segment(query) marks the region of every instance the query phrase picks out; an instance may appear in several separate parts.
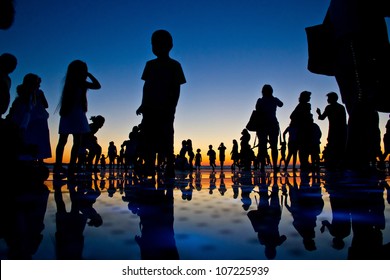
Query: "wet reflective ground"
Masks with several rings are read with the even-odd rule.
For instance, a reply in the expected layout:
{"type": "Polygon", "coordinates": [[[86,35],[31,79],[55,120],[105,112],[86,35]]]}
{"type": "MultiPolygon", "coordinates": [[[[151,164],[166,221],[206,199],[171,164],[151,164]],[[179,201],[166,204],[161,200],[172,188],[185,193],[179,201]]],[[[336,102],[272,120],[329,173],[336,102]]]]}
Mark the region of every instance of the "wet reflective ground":
{"type": "Polygon", "coordinates": [[[25,252],[25,258],[44,260],[59,259],[117,260],[148,259],[238,260],[251,259],[307,260],[390,259],[390,213],[388,175],[379,176],[344,173],[297,174],[283,173],[274,178],[273,173],[262,174],[252,173],[233,173],[229,170],[213,172],[207,170],[191,173],[178,173],[175,181],[168,181],[158,178],[141,182],[116,170],[112,172],[107,172],[80,176],[77,180],[53,179],[52,173],[45,185],[33,194],[23,195],[19,202],[25,209],[12,217],[17,217],[20,232],[15,233],[11,253],[4,239],[0,239],[0,258],[5,260],[20,250],[25,252]]]}

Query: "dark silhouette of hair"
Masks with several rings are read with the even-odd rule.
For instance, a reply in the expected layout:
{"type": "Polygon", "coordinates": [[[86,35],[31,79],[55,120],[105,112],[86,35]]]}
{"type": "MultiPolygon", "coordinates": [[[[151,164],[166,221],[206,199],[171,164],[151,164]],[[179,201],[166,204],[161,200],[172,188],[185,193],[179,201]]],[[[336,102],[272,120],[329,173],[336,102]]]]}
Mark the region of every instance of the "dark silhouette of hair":
{"type": "Polygon", "coordinates": [[[86,63],[80,60],[73,60],[68,66],[65,82],[62,94],[61,101],[60,115],[66,115],[69,111],[73,105],[74,100],[74,96],[75,90],[80,89],[84,91],[82,98],[83,109],[86,113],[87,109],[87,103],[86,92],[87,88],[83,85],[87,77],[88,69],[86,63]]]}

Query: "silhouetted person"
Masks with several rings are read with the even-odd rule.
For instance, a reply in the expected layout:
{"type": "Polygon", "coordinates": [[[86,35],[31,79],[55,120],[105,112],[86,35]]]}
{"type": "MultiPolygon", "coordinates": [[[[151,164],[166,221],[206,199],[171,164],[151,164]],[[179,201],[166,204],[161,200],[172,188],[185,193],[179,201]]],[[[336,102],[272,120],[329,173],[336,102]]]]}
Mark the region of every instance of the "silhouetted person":
{"type": "Polygon", "coordinates": [[[216,163],[216,154],[215,150],[214,150],[212,145],[209,145],[209,150],[207,152],[207,156],[209,157],[209,161],[210,167],[211,167],[213,172],[215,171],[216,163]]]}
{"type": "Polygon", "coordinates": [[[279,169],[280,169],[282,165],[282,161],[283,162],[285,166],[286,164],[286,156],[287,144],[285,140],[281,141],[280,142],[280,146],[279,151],[280,149],[280,153],[281,157],[280,155],[279,165],[279,169]]]}
{"type": "Polygon", "coordinates": [[[156,154],[163,158],[166,158],[167,163],[165,175],[172,178],[174,177],[174,121],[176,108],[180,94],[180,85],[187,83],[180,63],[169,57],[169,53],[173,46],[173,42],[172,37],[168,31],[162,30],[158,30],[153,33],[151,40],[153,53],[158,57],[147,62],[142,77],[144,82],[142,101],[141,106],[136,110],[137,115],[142,114],[143,146],[142,151],[145,162],[146,176],[154,175],[155,171],[155,166],[156,154]]]}
{"type": "Polygon", "coordinates": [[[102,151],[102,147],[98,143],[97,138],[95,135],[102,127],[104,125],[105,119],[103,116],[99,115],[97,116],[93,116],[89,119],[92,121],[89,125],[90,131],[83,138],[82,148],[88,150],[88,154],[86,159],[86,163],[87,171],[92,171],[97,172],[99,171],[98,167],[99,161],[102,151]]]}
{"type": "Polygon", "coordinates": [[[223,144],[222,142],[218,148],[219,152],[219,159],[221,167],[221,170],[223,170],[223,168],[225,160],[225,156],[226,146],[224,146],[224,142],[223,144]]]}
{"type": "Polygon", "coordinates": [[[0,0],[0,29],[5,29],[3,30],[9,29],[12,25],[14,21],[15,14],[15,10],[13,0],[0,0]]]}
{"type": "Polygon", "coordinates": [[[233,139],[232,144],[233,142],[233,146],[230,155],[231,155],[231,159],[233,162],[231,168],[234,172],[236,167],[240,168],[239,165],[239,159],[240,159],[238,143],[236,139],[233,139]]]}
{"type": "Polygon", "coordinates": [[[25,145],[35,147],[32,153],[22,155],[21,159],[26,160],[43,162],[43,159],[50,158],[51,156],[51,150],[48,120],[49,115],[45,108],[48,108],[48,104],[43,92],[40,88],[41,78],[35,74],[30,73],[24,76],[23,83],[17,86],[17,96],[13,102],[7,117],[11,120],[16,123],[22,133],[25,145]]]}
{"type": "Polygon", "coordinates": [[[327,141],[327,153],[326,167],[331,169],[334,168],[339,168],[342,161],[344,157],[347,135],[347,126],[346,111],[343,105],[337,102],[338,96],[335,92],[331,92],[327,94],[327,100],[329,105],[327,105],[323,113],[321,113],[321,109],[317,108],[318,119],[321,120],[328,118],[329,125],[327,141]]]}
{"type": "Polygon", "coordinates": [[[313,174],[318,174],[320,170],[320,155],[321,151],[320,147],[322,134],[320,127],[315,123],[313,121],[312,136],[312,141],[310,150],[310,154],[312,166],[311,167],[313,174]]]}
{"type": "Polygon", "coordinates": [[[388,112],[388,92],[389,59],[389,42],[387,28],[384,16],[385,11],[384,6],[388,5],[388,1],[374,0],[376,1],[331,0],[328,11],[328,21],[332,28],[336,43],[335,66],[335,77],[339,87],[342,100],[346,107],[349,116],[348,123],[348,136],[346,148],[346,167],[355,170],[368,170],[370,164],[377,156],[380,149],[380,136],[378,111],[384,110],[388,112]]]}
{"type": "Polygon", "coordinates": [[[125,147],[125,172],[126,170],[126,173],[128,168],[133,169],[136,165],[138,162],[139,156],[140,150],[139,152],[140,146],[140,130],[139,126],[133,126],[132,130],[129,134],[129,139],[124,141],[123,144],[125,147]]]}
{"type": "Polygon", "coordinates": [[[279,224],[281,219],[282,209],[279,198],[278,194],[279,190],[277,185],[272,186],[272,191],[270,195],[268,193],[268,187],[260,189],[260,193],[259,203],[256,210],[249,211],[247,215],[250,220],[255,231],[258,235],[258,239],[261,245],[265,245],[265,256],[269,259],[275,259],[276,255],[276,247],[280,246],[286,241],[287,237],[284,235],[280,235],[279,230],[279,224]]]}
{"type": "Polygon", "coordinates": [[[298,153],[298,146],[297,133],[297,129],[295,126],[291,126],[291,123],[285,130],[283,133],[283,139],[285,139],[286,134],[289,134],[288,143],[287,141],[288,152],[287,157],[285,163],[284,171],[287,171],[290,160],[293,159],[293,172],[297,171],[296,170],[296,165],[298,153]]]}
{"type": "Polygon", "coordinates": [[[115,166],[115,161],[117,157],[118,153],[117,152],[117,148],[113,141],[110,141],[109,143],[107,155],[109,160],[109,169],[113,169],[115,166]]]}
{"type": "Polygon", "coordinates": [[[88,72],[88,68],[85,62],[78,60],[73,60],[68,66],[60,104],[59,140],[56,149],[56,161],[54,167],[54,173],[66,173],[66,169],[63,168],[62,163],[64,150],[69,134],[73,134],[73,145],[71,151],[68,174],[70,176],[74,174],[78,155],[83,135],[91,131],[90,130],[86,115],[87,109],[87,93],[88,89],[92,89],[96,90],[101,88],[100,84],[94,76],[88,72]]]}
{"type": "Polygon", "coordinates": [[[189,167],[192,172],[193,169],[193,163],[195,155],[194,151],[193,150],[192,140],[190,139],[188,139],[187,142],[187,152],[189,157],[188,160],[189,167]]]}
{"type": "MultiPolygon", "coordinates": [[[[390,153],[390,119],[389,117],[385,127],[385,132],[383,136],[383,141],[384,151],[381,160],[383,162],[385,161],[390,153]]],[[[390,117],[390,114],[389,116],[390,117]]]]}
{"type": "Polygon", "coordinates": [[[198,172],[200,169],[202,160],[201,149],[198,148],[196,151],[195,160],[195,167],[198,172]]]}
{"type": "Polygon", "coordinates": [[[106,160],[107,158],[103,153],[100,158],[100,165],[102,170],[105,170],[106,168],[106,160]]]}
{"type": "Polygon", "coordinates": [[[308,171],[309,167],[309,157],[312,145],[313,133],[313,117],[311,113],[311,106],[310,102],[311,92],[303,91],[300,95],[298,104],[290,116],[291,121],[290,126],[296,128],[297,138],[297,145],[299,157],[301,165],[301,171],[308,171]]]}
{"type": "Polygon", "coordinates": [[[3,53],[0,57],[0,118],[6,112],[9,106],[10,102],[10,97],[11,79],[9,76],[15,69],[17,65],[17,60],[15,56],[11,54],[7,53],[3,53]]]}
{"type": "Polygon", "coordinates": [[[259,150],[258,155],[259,158],[261,171],[263,171],[266,163],[267,147],[268,142],[270,143],[272,155],[272,162],[274,171],[276,172],[278,168],[277,162],[278,156],[278,148],[277,148],[279,132],[279,123],[276,117],[276,113],[277,107],[282,107],[284,103],[277,98],[273,96],[273,88],[267,84],[262,87],[262,97],[257,100],[256,107],[256,111],[258,112],[259,124],[256,130],[259,142],[258,147],[259,150]]]}
{"type": "Polygon", "coordinates": [[[253,150],[252,150],[249,142],[251,137],[249,132],[247,129],[243,129],[241,133],[240,142],[240,166],[246,171],[250,171],[252,162],[254,159],[254,154],[253,150]]]}

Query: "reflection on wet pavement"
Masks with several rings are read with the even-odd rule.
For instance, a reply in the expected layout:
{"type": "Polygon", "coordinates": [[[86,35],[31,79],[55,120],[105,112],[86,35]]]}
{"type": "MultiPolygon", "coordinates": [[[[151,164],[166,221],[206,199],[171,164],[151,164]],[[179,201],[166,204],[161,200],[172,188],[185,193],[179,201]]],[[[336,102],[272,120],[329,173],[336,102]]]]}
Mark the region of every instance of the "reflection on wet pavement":
{"type": "Polygon", "coordinates": [[[267,259],[296,260],[319,259],[335,260],[354,259],[390,259],[390,239],[389,220],[390,214],[388,174],[381,176],[361,176],[357,174],[321,172],[318,176],[307,174],[280,173],[276,176],[272,173],[212,172],[206,169],[199,172],[177,172],[175,180],[165,180],[157,176],[153,179],[139,181],[133,176],[116,171],[78,176],[75,180],[53,178],[52,173],[44,185],[28,191],[17,191],[3,206],[8,214],[2,223],[8,230],[3,230],[0,245],[1,259],[14,258],[31,259],[105,259],[109,260],[142,259],[208,259],[212,260],[231,259],[267,259]]]}

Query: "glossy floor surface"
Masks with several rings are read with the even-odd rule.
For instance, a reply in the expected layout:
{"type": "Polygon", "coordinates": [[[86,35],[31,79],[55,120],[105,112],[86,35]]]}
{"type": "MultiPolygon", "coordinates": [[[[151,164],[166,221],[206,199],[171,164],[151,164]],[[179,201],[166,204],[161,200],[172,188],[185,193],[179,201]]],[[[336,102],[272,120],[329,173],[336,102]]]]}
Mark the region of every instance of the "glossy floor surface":
{"type": "Polygon", "coordinates": [[[328,173],[324,171],[317,175],[295,173],[267,174],[233,172],[229,170],[212,172],[205,169],[198,172],[176,172],[176,180],[164,180],[158,177],[141,182],[117,170],[102,172],[90,175],[81,175],[74,180],[58,179],[51,174],[43,187],[31,194],[20,194],[18,213],[11,216],[17,219],[16,231],[7,243],[4,238],[0,239],[0,259],[14,258],[29,258],[42,260],[63,259],[113,260],[154,259],[232,260],[259,259],[300,260],[390,259],[390,203],[388,182],[390,178],[387,174],[379,176],[344,173],[328,173]]]}

